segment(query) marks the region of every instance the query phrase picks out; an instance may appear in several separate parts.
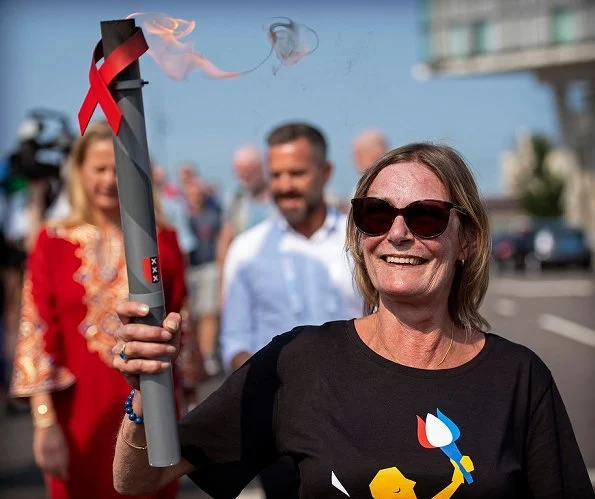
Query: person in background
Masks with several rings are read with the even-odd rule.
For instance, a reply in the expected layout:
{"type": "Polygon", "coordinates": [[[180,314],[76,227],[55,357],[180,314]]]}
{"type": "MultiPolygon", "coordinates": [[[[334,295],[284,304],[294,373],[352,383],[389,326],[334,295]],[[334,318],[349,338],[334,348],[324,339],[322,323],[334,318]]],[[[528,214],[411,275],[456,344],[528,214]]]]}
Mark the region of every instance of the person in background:
{"type": "Polygon", "coordinates": [[[332,174],[332,166],[326,157],[327,147],[326,139],[318,129],[306,123],[289,123],[275,128],[268,136],[267,166],[271,193],[279,214],[258,224],[234,239],[224,266],[222,325],[221,340],[223,361],[227,369],[235,370],[255,352],[268,343],[277,331],[290,329],[301,323],[319,324],[335,318],[356,316],[361,313],[362,301],[352,286],[352,276],[348,260],[343,252],[345,237],[345,217],[325,204],[324,190],[332,174]]]}
{"type": "Polygon", "coordinates": [[[179,195],[185,198],[184,192],[187,186],[195,179],[199,179],[203,185],[203,189],[206,194],[206,202],[209,207],[213,207],[217,209],[222,209],[218,199],[217,190],[214,185],[207,183],[205,179],[201,177],[197,164],[191,161],[183,161],[178,168],[178,172],[179,186],[177,187],[179,195]]]}
{"type": "Polygon", "coordinates": [[[152,163],[152,177],[154,184],[162,198],[173,199],[179,199],[183,197],[180,188],[175,182],[169,181],[168,176],[163,167],[160,164],[152,163]]]}
{"type": "Polygon", "coordinates": [[[157,165],[152,165],[152,176],[154,189],[159,195],[159,202],[161,203],[166,220],[175,228],[180,246],[180,248],[184,256],[186,264],[188,265],[190,252],[197,250],[198,242],[190,227],[188,212],[186,201],[182,193],[175,190],[172,185],[167,182],[167,178],[165,172],[161,166],[157,165]]]}
{"type": "Polygon", "coordinates": [[[185,185],[198,175],[198,167],[194,162],[190,161],[185,161],[180,163],[178,167],[179,190],[182,194],[185,185]]]}
{"type": "MultiPolygon", "coordinates": [[[[316,128],[306,123],[288,123],[273,130],[268,137],[267,165],[271,192],[279,213],[276,217],[266,220],[237,236],[232,243],[224,266],[222,324],[220,339],[223,363],[227,370],[235,370],[272,339],[280,331],[288,330],[300,324],[320,324],[332,320],[360,316],[362,309],[361,297],[355,292],[348,260],[344,252],[346,219],[344,215],[325,203],[324,191],[333,170],[327,158],[327,144],[323,134],[316,128]]],[[[298,497],[299,477],[292,462],[285,459],[261,472],[261,481],[268,499],[298,497]]]]}
{"type": "Polygon", "coordinates": [[[30,191],[26,181],[22,177],[9,176],[4,183],[3,187],[6,193],[2,223],[2,258],[0,272],[2,291],[2,349],[3,353],[2,378],[2,410],[9,414],[27,413],[27,406],[7,396],[11,375],[12,366],[18,333],[24,272],[31,239],[30,232],[33,224],[30,215],[41,212],[37,209],[31,210],[30,191]]]}
{"type": "MultiPolygon", "coordinates": [[[[113,308],[129,295],[117,186],[112,132],[107,122],[101,121],[91,125],[75,143],[68,161],[68,188],[70,215],[64,220],[46,223],[40,231],[29,257],[24,283],[20,325],[10,390],[13,397],[28,398],[34,422],[33,450],[36,463],[45,475],[49,495],[52,499],[83,498],[107,499],[121,497],[113,488],[111,470],[113,451],[113,437],[120,425],[123,405],[131,389],[120,376],[114,376],[112,350],[121,324],[113,308]]],[[[164,223],[162,214],[157,212],[158,240],[166,310],[180,312],[185,297],[184,267],[175,232],[164,223]]],[[[176,495],[176,484],[170,484],[153,497],[172,498],[176,495]]]]}
{"type": "Polygon", "coordinates": [[[365,171],[388,151],[388,147],[387,140],[381,132],[375,129],[366,129],[358,134],[353,141],[353,147],[352,151],[354,164],[357,171],[361,176],[365,171]]]}
{"type": "MultiPolygon", "coordinates": [[[[160,165],[152,164],[151,169],[155,206],[163,211],[166,222],[172,225],[176,232],[183,258],[187,276],[190,260],[190,254],[198,248],[198,241],[190,226],[188,208],[183,191],[172,182],[168,182],[166,173],[160,165]]],[[[207,378],[197,338],[194,332],[196,328],[191,309],[192,304],[189,296],[181,312],[185,330],[191,333],[183,336],[184,343],[181,353],[183,360],[179,363],[180,385],[183,396],[183,411],[192,408],[197,404],[199,397],[199,384],[207,378]]],[[[190,173],[189,178],[194,178],[194,167],[189,164],[187,169],[190,173]]]]}
{"type": "Polygon", "coordinates": [[[260,151],[256,145],[246,145],[239,148],[234,152],[232,161],[234,173],[240,188],[235,192],[231,201],[225,210],[224,219],[217,246],[217,262],[222,269],[227,252],[232,241],[237,235],[266,219],[274,213],[274,206],[271,199],[268,182],[264,170],[260,151]]]}
{"type": "MultiPolygon", "coordinates": [[[[375,129],[367,129],[362,131],[353,139],[352,150],[353,164],[360,177],[365,171],[388,151],[388,144],[386,139],[382,133],[375,129]]],[[[350,209],[350,205],[349,200],[342,200],[338,206],[343,213],[348,213],[350,209]]],[[[354,191],[351,191],[349,198],[352,198],[354,191]]]]}
{"type": "Polygon", "coordinates": [[[0,399],[8,414],[19,414],[28,412],[28,404],[7,397],[19,324],[24,272],[27,258],[41,225],[50,212],[62,189],[60,178],[61,165],[69,149],[72,138],[69,133],[66,121],[60,121],[61,125],[48,134],[44,117],[34,112],[18,126],[18,144],[14,151],[4,160],[0,161],[0,189],[4,197],[4,204],[0,221],[2,236],[2,256],[0,264],[0,275],[2,287],[2,345],[3,357],[1,378],[0,399]]]}
{"type": "MultiPolygon", "coordinates": [[[[144,446],[144,431],[126,420],[117,441],[113,479],[118,490],[129,493],[149,492],[186,473],[212,497],[235,497],[256,474],[280,456],[288,456],[299,466],[302,498],[369,497],[376,499],[430,497],[446,499],[468,497],[592,499],[595,495],[567,413],[550,370],[532,350],[492,333],[479,311],[489,282],[490,238],[488,216],[469,167],[457,152],[446,146],[415,142],[389,152],[366,171],[359,181],[348,219],[347,246],[355,265],[354,277],[365,301],[365,317],[300,327],[276,337],[228,378],[225,384],[179,423],[182,462],[169,468],[149,468],[145,454],[129,445],[144,446]]],[[[162,328],[123,326],[117,348],[130,342],[136,344],[134,362],[115,361],[114,365],[133,386],[138,386],[138,374],[163,370],[160,359],[170,342],[160,339],[162,328]]],[[[128,302],[118,307],[123,322],[142,315],[137,304],[128,302]]],[[[172,314],[163,322],[178,344],[179,316],[172,314]]],[[[142,393],[133,399],[134,411],[142,413],[142,393]]]]}
{"type": "Polygon", "coordinates": [[[212,202],[212,194],[205,183],[197,175],[184,184],[184,193],[187,205],[188,225],[193,236],[197,242],[196,248],[189,253],[189,266],[186,273],[189,292],[190,310],[193,322],[196,326],[196,334],[206,374],[213,375],[219,371],[219,365],[215,355],[217,340],[219,311],[218,309],[219,273],[216,261],[216,246],[221,226],[221,211],[217,202],[212,202]]]}

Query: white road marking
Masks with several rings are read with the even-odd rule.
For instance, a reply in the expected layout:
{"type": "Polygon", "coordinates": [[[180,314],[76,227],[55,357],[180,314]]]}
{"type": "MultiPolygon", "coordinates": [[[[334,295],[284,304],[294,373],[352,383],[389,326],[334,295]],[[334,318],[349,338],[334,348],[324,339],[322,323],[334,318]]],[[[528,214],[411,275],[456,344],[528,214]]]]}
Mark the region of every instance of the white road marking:
{"type": "Polygon", "coordinates": [[[500,278],[492,282],[490,288],[499,294],[515,297],[524,298],[570,297],[586,297],[594,294],[594,289],[593,282],[585,279],[563,280],[541,280],[529,281],[506,278],[500,278]]]}
{"type": "Polygon", "coordinates": [[[578,342],[595,348],[595,330],[594,330],[582,325],[554,315],[548,314],[540,314],[538,317],[538,323],[541,328],[545,330],[573,340],[578,342]]]}
{"type": "Polygon", "coordinates": [[[502,298],[495,301],[494,306],[495,311],[500,315],[508,317],[515,316],[518,308],[516,303],[512,300],[502,298]]]}

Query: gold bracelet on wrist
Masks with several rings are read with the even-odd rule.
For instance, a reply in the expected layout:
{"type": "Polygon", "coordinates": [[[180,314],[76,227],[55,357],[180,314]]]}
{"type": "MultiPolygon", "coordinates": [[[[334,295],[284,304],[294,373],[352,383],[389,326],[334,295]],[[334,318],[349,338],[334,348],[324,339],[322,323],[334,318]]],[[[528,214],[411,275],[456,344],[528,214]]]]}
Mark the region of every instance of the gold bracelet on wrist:
{"type": "Polygon", "coordinates": [[[41,429],[45,429],[55,425],[57,422],[55,418],[51,418],[39,419],[34,418],[33,421],[33,426],[36,428],[41,429]]]}
{"type": "Polygon", "coordinates": [[[130,447],[134,449],[141,450],[147,450],[147,445],[141,446],[139,446],[127,440],[124,435],[124,421],[122,421],[122,423],[120,427],[120,436],[121,438],[124,442],[126,444],[130,447]]]}

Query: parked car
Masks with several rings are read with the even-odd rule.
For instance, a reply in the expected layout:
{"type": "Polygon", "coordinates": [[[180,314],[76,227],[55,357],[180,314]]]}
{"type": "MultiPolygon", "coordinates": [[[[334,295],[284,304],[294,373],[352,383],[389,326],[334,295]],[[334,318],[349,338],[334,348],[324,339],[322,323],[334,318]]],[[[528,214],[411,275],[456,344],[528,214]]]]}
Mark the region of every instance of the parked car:
{"type": "Polygon", "coordinates": [[[576,267],[584,269],[591,269],[591,250],[588,245],[584,232],[579,228],[573,227],[562,221],[533,221],[529,227],[523,230],[512,232],[503,232],[494,235],[492,242],[492,255],[498,270],[537,271],[551,267],[576,267]]]}

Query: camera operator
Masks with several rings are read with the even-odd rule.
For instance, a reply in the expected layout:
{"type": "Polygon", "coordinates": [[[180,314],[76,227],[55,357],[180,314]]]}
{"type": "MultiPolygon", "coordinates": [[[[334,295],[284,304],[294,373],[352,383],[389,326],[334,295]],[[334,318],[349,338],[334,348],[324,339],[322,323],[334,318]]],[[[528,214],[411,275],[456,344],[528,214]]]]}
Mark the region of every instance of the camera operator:
{"type": "Polygon", "coordinates": [[[19,128],[19,143],[15,152],[10,156],[11,172],[13,177],[19,177],[25,180],[27,184],[27,198],[26,202],[28,222],[27,232],[22,240],[17,242],[22,248],[26,252],[32,242],[30,239],[35,236],[46,211],[61,191],[60,167],[64,159],[69,152],[73,137],[69,129],[67,120],[62,114],[47,110],[36,110],[31,113],[29,117],[22,122],[19,128]]]}
{"type": "MultiPolygon", "coordinates": [[[[45,218],[48,208],[57,197],[62,189],[60,173],[62,163],[69,151],[73,136],[70,132],[66,116],[51,110],[33,110],[19,126],[17,134],[18,143],[14,150],[3,162],[5,172],[0,185],[5,203],[3,212],[0,250],[4,296],[3,310],[4,324],[2,380],[2,392],[8,382],[6,373],[10,371],[18,326],[24,269],[28,251],[34,241],[38,231],[45,218]]],[[[7,410],[18,409],[11,402],[7,402],[7,410]]]]}

